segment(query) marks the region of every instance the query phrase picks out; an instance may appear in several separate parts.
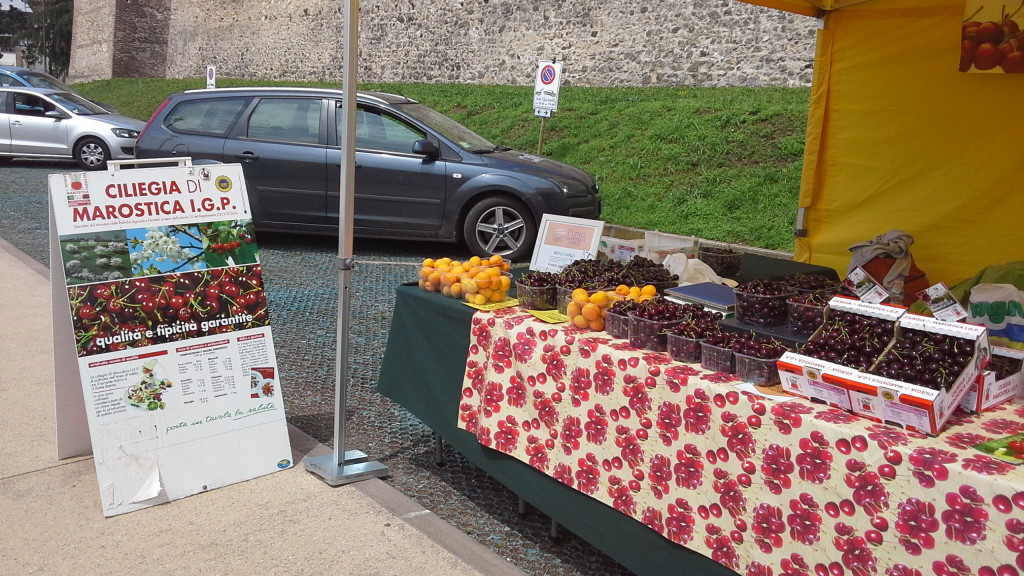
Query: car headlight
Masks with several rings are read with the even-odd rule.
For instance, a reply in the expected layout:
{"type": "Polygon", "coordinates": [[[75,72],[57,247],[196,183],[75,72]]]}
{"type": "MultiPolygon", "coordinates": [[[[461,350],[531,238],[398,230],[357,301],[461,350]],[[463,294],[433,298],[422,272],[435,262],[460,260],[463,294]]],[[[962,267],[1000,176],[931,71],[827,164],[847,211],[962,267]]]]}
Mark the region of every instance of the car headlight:
{"type": "Polygon", "coordinates": [[[119,138],[134,139],[139,137],[139,131],[125,128],[112,128],[112,132],[119,138]]]}

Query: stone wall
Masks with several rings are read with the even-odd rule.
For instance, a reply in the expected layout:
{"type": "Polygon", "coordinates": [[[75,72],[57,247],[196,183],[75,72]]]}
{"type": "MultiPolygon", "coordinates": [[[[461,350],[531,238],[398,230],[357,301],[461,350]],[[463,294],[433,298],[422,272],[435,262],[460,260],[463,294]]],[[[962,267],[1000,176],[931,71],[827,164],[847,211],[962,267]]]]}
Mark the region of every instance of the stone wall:
{"type": "MultiPolygon", "coordinates": [[[[532,85],[538,59],[563,60],[562,84],[588,86],[798,86],[811,84],[816,20],[731,0],[576,0],[571,2],[554,0],[366,0],[360,3],[360,58],[358,76],[361,82],[410,82],[532,85]]],[[[259,2],[216,0],[76,0],[71,79],[75,81],[117,76],[204,77],[207,64],[217,66],[219,76],[293,80],[341,79],[342,3],[335,0],[267,0],[259,2]]]]}

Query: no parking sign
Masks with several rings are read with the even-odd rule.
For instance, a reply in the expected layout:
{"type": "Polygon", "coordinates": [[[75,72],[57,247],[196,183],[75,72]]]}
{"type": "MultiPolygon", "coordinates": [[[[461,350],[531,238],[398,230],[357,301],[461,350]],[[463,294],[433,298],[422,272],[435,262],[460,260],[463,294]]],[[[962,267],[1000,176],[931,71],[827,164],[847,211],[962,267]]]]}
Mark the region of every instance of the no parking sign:
{"type": "Polygon", "coordinates": [[[551,113],[557,110],[558,97],[561,73],[561,62],[551,61],[539,61],[535,85],[534,104],[535,116],[550,117],[551,113]]]}

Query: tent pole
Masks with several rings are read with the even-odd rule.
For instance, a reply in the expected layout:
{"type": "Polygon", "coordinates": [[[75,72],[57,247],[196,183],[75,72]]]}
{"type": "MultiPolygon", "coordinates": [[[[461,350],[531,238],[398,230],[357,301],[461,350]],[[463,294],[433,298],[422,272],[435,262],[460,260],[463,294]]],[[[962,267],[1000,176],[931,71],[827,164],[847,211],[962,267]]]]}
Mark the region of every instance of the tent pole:
{"type": "Polygon", "coordinates": [[[339,305],[336,340],[334,445],[332,454],[306,458],[303,463],[306,470],[318,475],[328,484],[335,486],[388,475],[387,467],[375,461],[369,461],[365,454],[357,450],[345,451],[345,438],[348,373],[350,286],[350,274],[355,268],[353,254],[353,228],[355,161],[355,128],[358,51],[358,25],[359,17],[358,0],[344,0],[343,71],[343,114],[339,134],[342,165],[340,187],[338,254],[335,265],[338,270],[339,305]]]}

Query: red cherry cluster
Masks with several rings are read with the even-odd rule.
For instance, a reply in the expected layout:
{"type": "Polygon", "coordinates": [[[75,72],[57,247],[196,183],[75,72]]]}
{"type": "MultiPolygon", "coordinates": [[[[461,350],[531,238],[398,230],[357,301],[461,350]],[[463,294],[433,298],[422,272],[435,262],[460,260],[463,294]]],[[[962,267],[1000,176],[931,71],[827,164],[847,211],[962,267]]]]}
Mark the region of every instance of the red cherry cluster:
{"type": "MultiPolygon", "coordinates": [[[[877,562],[870,548],[867,538],[857,533],[854,527],[844,522],[840,522],[835,525],[836,535],[833,539],[833,545],[841,554],[840,558],[842,565],[852,573],[857,575],[874,573],[877,562]]],[[[842,573],[841,568],[838,572],[830,570],[831,574],[842,573]]]]}
{"type": "Polygon", "coordinates": [[[556,281],[558,277],[555,273],[540,271],[530,271],[522,274],[518,281],[525,286],[538,288],[545,287],[551,287],[556,286],[556,281]]]}
{"type": "Polygon", "coordinates": [[[603,289],[620,285],[635,286],[643,286],[649,284],[661,287],[674,284],[678,280],[678,276],[673,274],[665,267],[647,258],[636,256],[626,262],[609,260],[587,259],[576,260],[561,270],[557,275],[556,285],[565,288],[603,289]]]}
{"type": "Polygon", "coordinates": [[[670,329],[670,333],[696,340],[704,338],[711,334],[717,333],[721,331],[719,321],[723,319],[723,314],[719,312],[714,312],[694,304],[683,305],[686,316],[684,320],[670,329]]]}
{"type": "Polygon", "coordinates": [[[999,21],[988,21],[982,22],[969,19],[962,24],[962,39],[959,70],[965,72],[973,67],[978,70],[990,70],[1000,67],[1004,73],[1024,73],[1024,37],[1021,33],[1019,25],[1013,18],[1024,6],[1024,1],[1013,13],[1007,13],[1004,5],[999,21]]]}
{"type": "Polygon", "coordinates": [[[634,316],[655,322],[680,322],[686,320],[693,314],[697,312],[699,307],[691,304],[680,304],[666,299],[660,295],[653,297],[655,298],[635,303],[637,304],[630,313],[634,316]]]}
{"type": "MultiPolygon", "coordinates": [[[[209,251],[221,254],[226,254],[238,249],[242,244],[242,240],[236,240],[231,242],[215,244],[211,244],[208,248],[209,251]]],[[[253,239],[246,237],[245,239],[246,243],[251,243],[253,239]]]]}
{"type": "Polygon", "coordinates": [[[936,515],[935,505],[931,502],[912,497],[899,504],[897,510],[898,514],[894,527],[897,533],[897,540],[909,555],[916,556],[921,554],[923,549],[934,549],[935,539],[933,535],[940,527],[940,523],[936,515]]]}
{"type": "Polygon", "coordinates": [[[774,360],[779,358],[790,349],[785,343],[770,337],[757,337],[751,338],[745,337],[734,340],[731,347],[734,352],[740,354],[760,359],[774,360]]]}
{"type": "Polygon", "coordinates": [[[894,334],[895,322],[845,311],[834,310],[825,324],[800,350],[801,354],[864,371],[872,365],[885,349],[894,334]]]}
{"type": "Polygon", "coordinates": [[[726,248],[703,247],[699,249],[698,258],[709,266],[714,272],[720,276],[730,278],[736,276],[739,272],[742,262],[742,253],[732,249],[726,248]]]}
{"type": "Polygon", "coordinates": [[[254,240],[251,221],[235,221],[233,222],[212,222],[201,225],[200,230],[207,244],[206,250],[218,254],[227,254],[235,251],[244,245],[252,244],[254,240]]]}
{"type": "Polygon", "coordinates": [[[973,358],[975,348],[973,340],[912,329],[906,329],[896,340],[890,349],[871,370],[872,373],[936,390],[941,389],[947,390],[956,381],[973,358]]]}
{"type": "Polygon", "coordinates": [[[260,264],[231,267],[75,286],[68,289],[79,356],[122,350],[246,328],[265,326],[269,320],[260,264]]]}
{"type": "Polygon", "coordinates": [[[1018,358],[1014,358],[1006,356],[993,354],[987,366],[987,369],[993,371],[997,380],[1003,380],[1021,371],[1024,366],[1024,359],[1018,358]]]}
{"type": "Polygon", "coordinates": [[[944,534],[947,539],[969,546],[973,546],[978,542],[985,539],[986,526],[989,516],[984,500],[972,486],[963,485],[957,492],[947,492],[945,499],[947,509],[941,512],[939,517],[944,527],[944,534]]]}
{"type": "Polygon", "coordinates": [[[700,307],[692,304],[681,304],[670,301],[659,295],[651,299],[639,302],[630,313],[629,338],[630,344],[634,347],[656,351],[667,351],[667,333],[674,325],[687,320],[694,314],[700,312],[700,307]]]}
{"type": "Polygon", "coordinates": [[[793,273],[780,277],[778,280],[800,293],[811,292],[815,292],[821,290],[832,290],[837,293],[841,286],[840,282],[822,274],[808,273],[793,273]]]}
{"type": "Polygon", "coordinates": [[[688,319],[672,327],[669,331],[667,345],[667,350],[672,359],[683,362],[696,363],[701,362],[701,341],[708,336],[722,332],[719,322],[723,317],[722,313],[709,311],[698,306],[692,305],[695,309],[688,319]]]}
{"type": "Polygon", "coordinates": [[[824,322],[824,309],[839,290],[826,288],[817,291],[801,292],[787,299],[788,311],[788,317],[790,328],[795,334],[806,336],[813,334],[824,322]]]}

